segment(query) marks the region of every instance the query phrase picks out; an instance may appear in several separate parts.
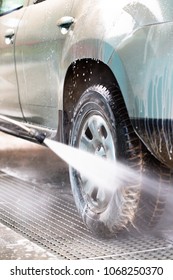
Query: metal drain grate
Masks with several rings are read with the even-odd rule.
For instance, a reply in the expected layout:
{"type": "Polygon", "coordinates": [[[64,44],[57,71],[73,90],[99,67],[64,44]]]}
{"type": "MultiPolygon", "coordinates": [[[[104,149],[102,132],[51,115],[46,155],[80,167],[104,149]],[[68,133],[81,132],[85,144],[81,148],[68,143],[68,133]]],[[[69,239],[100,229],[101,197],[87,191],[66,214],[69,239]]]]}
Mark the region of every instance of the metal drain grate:
{"type": "Polygon", "coordinates": [[[107,240],[99,239],[93,236],[84,226],[76,210],[70,190],[66,188],[64,189],[55,187],[55,186],[32,184],[7,175],[4,173],[0,173],[0,222],[6,225],[35,243],[57,256],[57,259],[144,259],[173,259],[173,243],[171,240],[152,236],[140,236],[136,237],[132,236],[118,238],[107,240]]]}

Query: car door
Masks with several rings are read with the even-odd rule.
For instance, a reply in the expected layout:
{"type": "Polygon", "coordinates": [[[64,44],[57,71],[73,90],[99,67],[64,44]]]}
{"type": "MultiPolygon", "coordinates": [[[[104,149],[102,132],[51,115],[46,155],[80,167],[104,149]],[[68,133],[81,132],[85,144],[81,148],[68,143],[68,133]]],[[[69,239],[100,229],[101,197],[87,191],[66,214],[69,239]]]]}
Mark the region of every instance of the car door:
{"type": "Polygon", "coordinates": [[[21,110],[19,99],[18,90],[18,86],[16,74],[14,54],[15,47],[15,43],[16,35],[19,23],[24,13],[25,9],[24,7],[26,2],[25,0],[0,0],[0,114],[4,114],[16,118],[22,118],[23,116],[21,110]]]}
{"type": "Polygon", "coordinates": [[[70,14],[72,0],[60,0],[56,1],[52,0],[30,0],[26,11],[20,23],[16,40],[16,51],[15,49],[16,65],[19,84],[20,98],[23,111],[25,118],[29,123],[53,128],[57,128],[58,122],[58,91],[61,86],[61,58],[63,46],[66,37],[62,33],[60,29],[57,25],[58,20],[70,14]]]}

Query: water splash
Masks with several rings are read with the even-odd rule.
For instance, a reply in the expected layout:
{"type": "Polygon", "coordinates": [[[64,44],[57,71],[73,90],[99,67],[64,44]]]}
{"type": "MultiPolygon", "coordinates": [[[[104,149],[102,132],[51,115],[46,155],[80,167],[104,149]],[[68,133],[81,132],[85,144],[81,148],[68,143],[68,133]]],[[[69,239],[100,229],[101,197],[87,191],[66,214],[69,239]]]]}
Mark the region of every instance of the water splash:
{"type": "Polygon", "coordinates": [[[132,182],[136,178],[139,176],[136,172],[120,163],[115,161],[111,161],[84,151],[52,140],[46,138],[44,141],[45,145],[48,147],[63,160],[72,167],[78,171],[86,178],[91,181],[100,188],[112,191],[114,189],[119,187],[124,183],[132,182]]]}
{"type": "MultiPolygon", "coordinates": [[[[98,188],[112,192],[116,191],[122,186],[128,186],[136,188],[136,185],[132,183],[139,180],[139,175],[136,171],[121,163],[116,161],[111,161],[89,153],[84,151],[49,139],[44,140],[45,145],[49,148],[64,161],[79,172],[86,178],[94,183],[98,188]]],[[[165,189],[165,193],[163,193],[163,200],[167,195],[166,202],[166,207],[162,217],[155,228],[152,231],[152,235],[153,233],[160,234],[165,234],[165,230],[170,229],[171,231],[171,237],[172,239],[173,221],[172,217],[173,207],[173,190],[172,186],[170,182],[165,182],[165,185],[162,181],[163,186],[165,189]]],[[[150,200],[158,198],[158,186],[159,182],[153,178],[146,176],[142,176],[143,183],[141,187],[141,191],[147,194],[147,201],[143,203],[143,211],[147,207],[150,200]]],[[[148,227],[144,228],[143,230],[148,232],[148,227]]]]}

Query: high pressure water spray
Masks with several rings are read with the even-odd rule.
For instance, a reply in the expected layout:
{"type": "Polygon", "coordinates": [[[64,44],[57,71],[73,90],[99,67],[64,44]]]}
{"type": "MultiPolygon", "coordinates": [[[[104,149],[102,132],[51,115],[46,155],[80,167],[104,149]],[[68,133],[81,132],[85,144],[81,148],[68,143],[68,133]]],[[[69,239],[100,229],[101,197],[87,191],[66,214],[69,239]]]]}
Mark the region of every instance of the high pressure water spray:
{"type": "MultiPolygon", "coordinates": [[[[0,115],[0,119],[5,121],[6,122],[14,125],[15,126],[19,127],[26,132],[28,136],[34,139],[39,143],[42,144],[44,141],[46,137],[46,133],[41,132],[33,128],[27,127],[28,126],[24,124],[12,119],[2,115],[0,115]]],[[[16,133],[14,130],[7,129],[4,127],[0,126],[0,131],[4,132],[9,134],[16,135],[17,131],[16,133]]],[[[20,133],[18,136],[20,137],[20,133]]]]}

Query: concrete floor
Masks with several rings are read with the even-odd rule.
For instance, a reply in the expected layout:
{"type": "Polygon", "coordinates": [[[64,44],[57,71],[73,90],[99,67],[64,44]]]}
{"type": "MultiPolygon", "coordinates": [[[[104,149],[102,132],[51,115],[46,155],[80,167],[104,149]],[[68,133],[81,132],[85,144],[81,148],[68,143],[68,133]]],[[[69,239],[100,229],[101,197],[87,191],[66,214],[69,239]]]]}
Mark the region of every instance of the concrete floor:
{"type": "Polygon", "coordinates": [[[49,252],[30,241],[28,239],[24,238],[19,234],[5,226],[0,223],[0,260],[54,260],[58,258],[49,252]]]}

